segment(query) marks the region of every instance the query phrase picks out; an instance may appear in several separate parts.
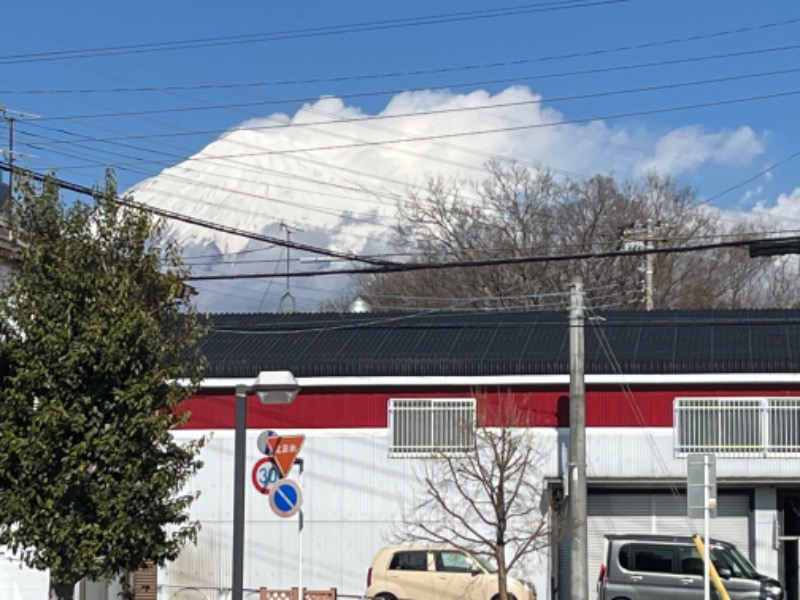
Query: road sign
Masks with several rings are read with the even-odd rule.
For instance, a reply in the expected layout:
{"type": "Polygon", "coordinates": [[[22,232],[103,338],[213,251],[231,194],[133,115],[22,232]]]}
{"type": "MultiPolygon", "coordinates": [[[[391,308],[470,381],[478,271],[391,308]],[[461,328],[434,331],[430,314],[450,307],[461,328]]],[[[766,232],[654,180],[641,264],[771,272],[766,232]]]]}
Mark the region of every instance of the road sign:
{"type": "Polygon", "coordinates": [[[270,505],[274,513],[281,517],[290,517],[297,513],[302,504],[302,493],[298,484],[292,480],[284,479],[279,479],[270,487],[269,497],[270,505]]]}
{"type": "Polygon", "coordinates": [[[279,470],[270,457],[263,457],[256,462],[252,471],[252,480],[253,484],[258,491],[263,494],[268,494],[272,485],[280,479],[281,475],[279,470]]]}
{"type": "Polygon", "coordinates": [[[267,443],[270,448],[272,457],[275,463],[278,467],[283,477],[288,476],[297,455],[301,449],[305,439],[305,435],[284,435],[282,436],[267,437],[267,443]]]}
{"type": "Polygon", "coordinates": [[[709,518],[715,518],[717,514],[717,494],[715,460],[715,454],[689,454],[687,465],[687,499],[688,517],[693,518],[703,518],[705,514],[705,508],[709,509],[709,518]]]}
{"type": "Polygon", "coordinates": [[[269,443],[269,438],[278,438],[278,434],[271,430],[263,430],[259,435],[257,442],[257,447],[261,453],[267,456],[272,456],[272,448],[269,443]]]}

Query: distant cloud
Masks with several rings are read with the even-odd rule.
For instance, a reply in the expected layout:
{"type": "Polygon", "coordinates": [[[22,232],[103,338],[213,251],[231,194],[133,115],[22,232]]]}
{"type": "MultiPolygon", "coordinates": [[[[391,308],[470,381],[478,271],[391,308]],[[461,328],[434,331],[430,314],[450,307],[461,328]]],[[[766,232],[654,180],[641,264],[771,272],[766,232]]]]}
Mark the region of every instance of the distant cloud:
{"type": "Polygon", "coordinates": [[[699,126],[685,126],[671,131],[658,139],[651,157],[639,163],[636,168],[636,175],[651,171],[655,171],[665,174],[676,175],[696,169],[706,163],[712,163],[725,166],[737,166],[746,164],[765,151],[762,142],[751,128],[744,126],[732,131],[709,132],[699,126]]]}
{"type": "Polygon", "coordinates": [[[759,201],[751,211],[756,216],[772,218],[785,225],[786,229],[800,229],[800,186],[787,194],[781,194],[774,204],[763,201],[759,201]]]}

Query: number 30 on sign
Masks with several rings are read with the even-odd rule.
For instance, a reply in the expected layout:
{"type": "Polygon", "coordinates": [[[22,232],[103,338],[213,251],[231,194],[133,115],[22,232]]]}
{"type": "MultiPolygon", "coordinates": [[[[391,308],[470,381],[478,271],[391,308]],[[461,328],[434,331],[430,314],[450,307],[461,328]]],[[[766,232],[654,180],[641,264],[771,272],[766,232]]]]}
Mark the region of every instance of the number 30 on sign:
{"type": "Polygon", "coordinates": [[[271,457],[263,457],[256,462],[252,471],[252,481],[257,491],[263,494],[269,494],[270,488],[281,476],[280,472],[274,463],[271,457]]]}

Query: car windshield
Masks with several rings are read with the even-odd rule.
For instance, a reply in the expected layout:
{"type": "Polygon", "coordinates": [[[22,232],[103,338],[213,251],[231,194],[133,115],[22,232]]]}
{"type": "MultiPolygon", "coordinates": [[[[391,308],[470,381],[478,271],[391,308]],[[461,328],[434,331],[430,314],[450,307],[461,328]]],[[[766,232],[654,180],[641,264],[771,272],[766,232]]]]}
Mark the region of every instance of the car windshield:
{"type": "Polygon", "coordinates": [[[757,572],[749,560],[734,547],[725,547],[719,546],[712,549],[711,556],[716,568],[728,568],[731,572],[732,576],[742,578],[753,579],[757,579],[757,572]]]}

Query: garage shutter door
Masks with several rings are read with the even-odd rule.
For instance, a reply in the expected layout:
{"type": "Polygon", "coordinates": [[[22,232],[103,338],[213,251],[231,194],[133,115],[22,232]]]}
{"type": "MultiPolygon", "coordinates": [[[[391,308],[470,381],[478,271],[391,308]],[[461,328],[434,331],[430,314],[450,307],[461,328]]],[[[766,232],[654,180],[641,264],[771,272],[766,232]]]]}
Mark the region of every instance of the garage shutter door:
{"type": "MultiPolygon", "coordinates": [[[[685,535],[704,532],[702,519],[694,521],[694,532],[686,516],[686,495],[675,496],[669,492],[657,493],[590,493],[588,497],[588,529],[587,534],[589,598],[594,598],[596,581],[602,562],[603,536],[608,533],[631,533],[685,535]]],[[[718,505],[718,517],[710,521],[711,536],[734,542],[745,555],[750,555],[750,496],[746,494],[720,494],[718,505]]],[[[570,550],[570,530],[566,529],[559,549],[558,588],[557,599],[565,600],[570,598],[570,577],[569,572],[570,550]]]]}

